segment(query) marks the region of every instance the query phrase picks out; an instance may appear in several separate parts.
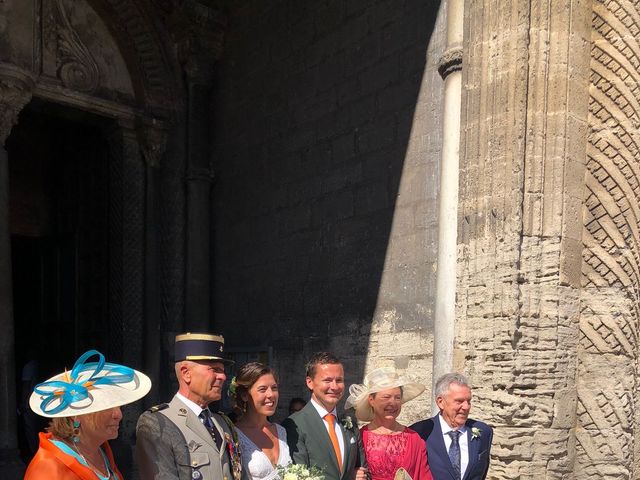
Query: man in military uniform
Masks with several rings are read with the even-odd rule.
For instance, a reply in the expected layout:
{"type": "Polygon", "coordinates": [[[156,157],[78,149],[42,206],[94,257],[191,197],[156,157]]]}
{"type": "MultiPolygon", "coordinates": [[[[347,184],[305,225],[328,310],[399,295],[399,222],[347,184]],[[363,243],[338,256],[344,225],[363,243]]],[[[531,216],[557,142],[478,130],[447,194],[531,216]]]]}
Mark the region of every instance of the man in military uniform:
{"type": "Polygon", "coordinates": [[[230,421],[222,416],[210,412],[207,404],[220,399],[225,376],[224,365],[232,362],[223,356],[224,338],[218,335],[187,333],[175,337],[175,370],[179,385],[178,391],[170,403],[156,406],[143,413],[138,420],[136,431],[137,436],[136,457],[141,478],[145,480],[242,480],[247,477],[242,472],[237,436],[230,421]]]}

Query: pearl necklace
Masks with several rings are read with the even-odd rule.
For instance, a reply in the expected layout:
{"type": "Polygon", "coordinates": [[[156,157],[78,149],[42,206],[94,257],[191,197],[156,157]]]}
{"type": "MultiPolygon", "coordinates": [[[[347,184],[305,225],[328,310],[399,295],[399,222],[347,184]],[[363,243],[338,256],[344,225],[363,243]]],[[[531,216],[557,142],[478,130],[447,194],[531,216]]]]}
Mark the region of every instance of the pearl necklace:
{"type": "Polygon", "coordinates": [[[101,452],[100,453],[102,458],[106,473],[106,477],[102,473],[97,467],[96,465],[88,461],[86,457],[79,451],[79,449],[74,442],[72,445],[73,448],[84,461],[91,470],[100,478],[105,478],[108,480],[111,479],[112,472],[103,456],[101,452]]]}

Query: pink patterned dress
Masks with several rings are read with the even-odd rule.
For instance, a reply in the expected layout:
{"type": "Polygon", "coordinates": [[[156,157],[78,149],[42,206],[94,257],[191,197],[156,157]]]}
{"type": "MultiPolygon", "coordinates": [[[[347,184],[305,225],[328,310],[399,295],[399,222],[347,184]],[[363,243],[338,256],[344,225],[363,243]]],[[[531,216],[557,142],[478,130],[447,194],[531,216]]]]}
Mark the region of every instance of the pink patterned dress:
{"type": "Polygon", "coordinates": [[[406,426],[403,431],[396,434],[376,434],[369,431],[366,425],[361,430],[362,438],[371,480],[393,480],[398,468],[403,467],[414,480],[432,480],[432,476],[427,463],[427,457],[426,444],[418,434],[406,426]]]}

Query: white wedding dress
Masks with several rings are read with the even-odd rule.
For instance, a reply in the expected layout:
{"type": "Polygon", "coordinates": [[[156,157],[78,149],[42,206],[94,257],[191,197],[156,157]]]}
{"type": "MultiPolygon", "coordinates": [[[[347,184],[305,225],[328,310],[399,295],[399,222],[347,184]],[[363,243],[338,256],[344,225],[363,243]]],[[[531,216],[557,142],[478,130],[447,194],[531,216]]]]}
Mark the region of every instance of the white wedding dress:
{"type": "MultiPolygon", "coordinates": [[[[241,429],[236,427],[239,437],[242,457],[243,469],[247,470],[252,480],[272,480],[279,478],[277,471],[271,463],[270,459],[243,433],[241,429]]],[[[279,455],[277,465],[284,466],[288,465],[291,461],[286,435],[286,430],[281,426],[276,424],[277,433],[279,445],[279,455]]]]}

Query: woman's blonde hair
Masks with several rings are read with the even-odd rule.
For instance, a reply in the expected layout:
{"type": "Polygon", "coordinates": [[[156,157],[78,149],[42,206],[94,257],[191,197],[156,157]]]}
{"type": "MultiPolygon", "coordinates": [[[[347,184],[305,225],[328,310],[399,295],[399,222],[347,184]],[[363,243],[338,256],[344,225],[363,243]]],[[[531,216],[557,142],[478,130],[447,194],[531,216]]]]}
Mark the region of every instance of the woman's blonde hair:
{"type": "Polygon", "coordinates": [[[71,417],[64,417],[60,418],[52,418],[47,429],[48,433],[52,433],[55,437],[66,440],[70,440],[73,436],[74,432],[73,421],[71,417]]]}
{"type": "Polygon", "coordinates": [[[93,413],[77,416],[76,419],[80,424],[77,430],[74,426],[74,422],[73,417],[68,417],[52,418],[46,430],[57,438],[65,440],[72,440],[73,436],[82,436],[82,423],[88,424],[93,427],[95,427],[95,417],[93,413]]]}

